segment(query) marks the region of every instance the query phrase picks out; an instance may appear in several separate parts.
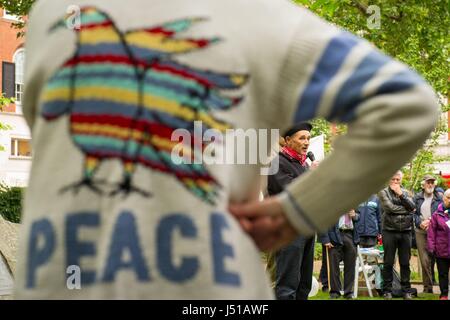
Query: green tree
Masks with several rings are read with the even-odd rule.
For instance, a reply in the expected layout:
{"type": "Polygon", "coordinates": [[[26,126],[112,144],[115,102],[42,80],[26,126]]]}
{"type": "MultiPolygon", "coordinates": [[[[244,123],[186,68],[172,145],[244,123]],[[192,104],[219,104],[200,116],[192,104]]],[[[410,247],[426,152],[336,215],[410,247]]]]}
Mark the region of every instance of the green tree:
{"type": "MultiPolygon", "coordinates": [[[[15,15],[20,17],[27,16],[32,6],[36,0],[0,0],[0,7],[6,9],[10,14],[15,15]]],[[[23,36],[24,32],[23,30],[26,24],[25,20],[12,23],[14,28],[18,29],[18,37],[23,36]]]]}
{"type": "Polygon", "coordinates": [[[9,12],[14,15],[21,16],[26,16],[29,12],[32,6],[36,0],[0,0],[0,7],[4,8],[5,9],[9,12]]]}
{"type": "Polygon", "coordinates": [[[325,154],[329,154],[332,150],[333,143],[334,139],[340,135],[346,133],[347,129],[346,125],[342,124],[333,124],[322,118],[318,118],[311,121],[313,128],[311,134],[314,137],[323,134],[324,136],[324,144],[325,154]]]}
{"type": "MultiPolygon", "coordinates": [[[[448,25],[450,25],[448,2],[441,0],[411,0],[407,2],[395,0],[372,0],[368,1],[360,0],[295,0],[293,1],[308,8],[325,19],[350,31],[364,38],[373,43],[384,52],[409,65],[419,73],[428,81],[438,94],[442,111],[445,112],[449,110],[449,106],[444,101],[449,92],[449,78],[450,72],[449,55],[450,41],[448,25]]],[[[448,130],[446,124],[442,122],[437,127],[425,145],[404,169],[406,187],[411,190],[419,188],[419,180],[422,175],[434,171],[432,164],[444,160],[432,153],[432,148],[437,145],[439,136],[448,130]]],[[[326,135],[328,145],[331,139],[331,128],[325,120],[318,120],[318,128],[326,135]]],[[[326,150],[331,150],[331,146],[327,145],[326,150]]],[[[337,132],[345,132],[345,128],[337,132]]]]}
{"type": "Polygon", "coordinates": [[[372,0],[368,1],[342,0],[295,0],[294,2],[301,4],[313,11],[320,16],[331,22],[365,38],[386,53],[409,65],[425,77],[435,90],[443,96],[449,94],[448,78],[450,74],[449,53],[450,45],[449,28],[444,27],[450,25],[448,2],[443,0],[411,0],[407,2],[395,0],[372,0]],[[379,28],[374,27],[372,22],[376,15],[373,8],[378,8],[380,13],[379,28]]]}
{"type": "Polygon", "coordinates": [[[444,121],[440,121],[436,130],[432,133],[431,137],[424,146],[416,154],[412,161],[405,166],[402,170],[404,174],[403,183],[406,188],[412,191],[416,191],[420,190],[421,186],[420,187],[421,178],[426,174],[432,174],[435,170],[432,164],[439,161],[446,160],[436,156],[433,152],[433,148],[437,146],[440,133],[445,129],[445,125],[444,121]]]}
{"type": "Polygon", "coordinates": [[[16,223],[20,223],[21,219],[21,213],[22,197],[23,189],[18,187],[9,187],[5,185],[0,182],[0,215],[5,219],[11,222],[16,223]]]}

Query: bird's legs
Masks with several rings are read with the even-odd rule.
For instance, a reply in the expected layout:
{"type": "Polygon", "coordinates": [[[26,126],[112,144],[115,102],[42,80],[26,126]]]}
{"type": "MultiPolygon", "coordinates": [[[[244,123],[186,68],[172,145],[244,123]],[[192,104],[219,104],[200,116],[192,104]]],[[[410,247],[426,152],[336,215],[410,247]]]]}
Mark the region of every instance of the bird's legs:
{"type": "Polygon", "coordinates": [[[103,194],[102,190],[97,187],[96,184],[101,184],[105,182],[101,180],[93,181],[93,176],[100,164],[100,160],[98,158],[90,156],[86,156],[84,167],[83,179],[80,181],[65,187],[60,190],[60,193],[64,193],[67,191],[72,190],[76,195],[82,187],[86,187],[99,195],[103,194]]]}
{"type": "Polygon", "coordinates": [[[124,193],[124,196],[128,196],[130,193],[135,192],[140,193],[140,194],[145,197],[149,197],[153,195],[152,194],[146,191],[132,185],[132,176],[134,172],[135,168],[135,164],[131,162],[125,162],[124,165],[124,177],[122,181],[118,184],[117,189],[111,192],[109,195],[114,196],[120,193],[124,193]]]}

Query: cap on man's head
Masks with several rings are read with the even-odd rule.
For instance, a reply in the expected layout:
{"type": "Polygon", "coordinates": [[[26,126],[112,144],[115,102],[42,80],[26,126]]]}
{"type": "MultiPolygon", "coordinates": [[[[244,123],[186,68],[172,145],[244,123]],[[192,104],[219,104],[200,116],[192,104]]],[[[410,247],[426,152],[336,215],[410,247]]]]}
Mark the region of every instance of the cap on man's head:
{"type": "Polygon", "coordinates": [[[423,181],[430,181],[428,180],[436,181],[436,178],[431,175],[425,175],[422,180],[423,181]]]}
{"type": "Polygon", "coordinates": [[[311,131],[313,127],[310,123],[306,122],[302,122],[296,124],[286,131],[285,132],[283,135],[283,137],[290,136],[294,135],[296,132],[304,130],[307,131],[311,131]]]}

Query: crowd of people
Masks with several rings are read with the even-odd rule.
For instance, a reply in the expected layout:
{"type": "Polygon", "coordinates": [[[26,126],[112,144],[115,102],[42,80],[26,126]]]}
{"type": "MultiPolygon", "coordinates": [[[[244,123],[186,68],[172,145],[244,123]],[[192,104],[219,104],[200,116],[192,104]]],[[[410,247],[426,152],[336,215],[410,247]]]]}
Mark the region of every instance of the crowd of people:
{"type": "MultiPolygon", "coordinates": [[[[343,295],[347,299],[353,299],[354,293],[355,269],[358,246],[362,248],[373,248],[379,243],[383,243],[382,286],[383,297],[388,300],[393,298],[393,271],[397,255],[400,267],[401,296],[406,300],[414,299],[416,291],[411,288],[411,273],[410,268],[411,248],[417,248],[421,266],[424,293],[433,293],[434,275],[434,265],[437,264],[440,293],[440,300],[448,300],[450,249],[450,189],[444,190],[437,186],[437,178],[427,174],[422,178],[420,191],[414,195],[402,186],[403,173],[399,169],[392,177],[385,188],[377,194],[373,194],[356,208],[344,213],[334,225],[325,232],[316,235],[322,246],[322,265],[319,277],[324,292],[329,292],[330,299],[336,299],[343,295]],[[343,287],[341,281],[340,265],[343,261],[343,287]]],[[[311,281],[313,272],[314,238],[300,237],[274,254],[275,260],[269,258],[269,266],[274,269],[274,279],[276,298],[282,300],[296,299],[306,300],[311,289],[311,281]]],[[[312,126],[308,123],[302,123],[295,126],[284,134],[284,138],[279,155],[280,171],[268,179],[268,195],[280,193],[288,183],[311,168],[306,161],[312,126]]],[[[312,167],[317,168],[319,162],[313,161],[312,167]]]]}

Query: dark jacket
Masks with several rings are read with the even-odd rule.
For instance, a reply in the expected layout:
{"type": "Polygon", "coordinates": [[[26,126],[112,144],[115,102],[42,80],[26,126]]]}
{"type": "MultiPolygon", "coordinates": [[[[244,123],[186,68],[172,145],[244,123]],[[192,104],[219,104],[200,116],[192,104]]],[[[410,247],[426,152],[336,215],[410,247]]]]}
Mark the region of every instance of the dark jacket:
{"type": "Polygon", "coordinates": [[[379,200],[376,195],[372,195],[368,200],[360,204],[355,211],[359,214],[359,220],[356,224],[356,228],[359,236],[370,236],[375,237],[381,234],[381,205],[379,200]]]}
{"type": "MultiPolygon", "coordinates": [[[[327,232],[320,235],[319,234],[319,238],[322,244],[330,243],[334,246],[342,246],[343,244],[342,235],[341,237],[341,232],[339,229],[339,220],[335,225],[330,228],[327,232]]],[[[355,245],[359,244],[360,239],[355,227],[353,230],[353,241],[355,245]]],[[[359,220],[359,214],[357,213],[355,218],[352,219],[354,226],[359,220]]]]}
{"type": "Polygon", "coordinates": [[[450,219],[449,213],[446,213],[444,209],[450,212],[450,208],[446,209],[442,203],[438,206],[438,210],[434,213],[432,215],[430,226],[427,233],[427,248],[429,252],[433,253],[436,257],[441,258],[450,258],[450,229],[447,223],[450,219]]]}
{"type": "Polygon", "coordinates": [[[273,175],[268,175],[268,193],[270,196],[275,195],[280,193],[284,190],[286,186],[296,178],[308,170],[309,166],[306,162],[303,167],[298,160],[291,157],[281,152],[280,152],[278,156],[279,164],[279,169],[277,173],[273,175]]]}
{"type": "MultiPolygon", "coordinates": [[[[416,207],[415,216],[414,214],[416,228],[420,228],[420,223],[421,223],[423,219],[422,218],[421,207],[425,199],[424,198],[424,192],[422,189],[422,191],[416,194],[414,198],[414,202],[416,207]]],[[[442,201],[441,197],[439,195],[436,190],[433,193],[433,198],[431,204],[431,214],[432,214],[437,210],[439,205],[442,201]]]]}
{"type": "Polygon", "coordinates": [[[413,201],[406,190],[402,188],[403,193],[400,197],[396,195],[397,194],[388,187],[377,193],[383,210],[382,219],[382,230],[393,231],[411,231],[413,224],[413,213],[415,206],[413,201]]]}

